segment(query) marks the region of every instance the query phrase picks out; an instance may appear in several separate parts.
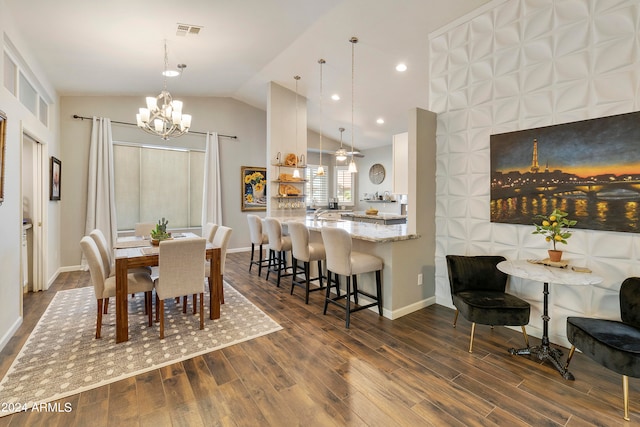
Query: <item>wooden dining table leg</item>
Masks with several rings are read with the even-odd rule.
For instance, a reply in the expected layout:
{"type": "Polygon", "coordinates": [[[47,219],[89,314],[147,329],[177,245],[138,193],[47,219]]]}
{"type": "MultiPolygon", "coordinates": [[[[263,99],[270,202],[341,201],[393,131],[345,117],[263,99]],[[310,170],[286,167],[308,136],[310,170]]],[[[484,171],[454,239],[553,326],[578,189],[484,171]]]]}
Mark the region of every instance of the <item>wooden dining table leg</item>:
{"type": "Polygon", "coordinates": [[[221,301],[220,297],[222,288],[221,271],[221,248],[213,248],[212,255],[210,261],[210,278],[212,279],[213,283],[210,301],[210,319],[212,320],[220,318],[220,305],[221,301]]]}
{"type": "Polygon", "coordinates": [[[116,312],[116,343],[128,341],[128,315],[127,298],[128,262],[128,258],[117,258],[115,263],[116,271],[116,294],[115,298],[116,312]]]}

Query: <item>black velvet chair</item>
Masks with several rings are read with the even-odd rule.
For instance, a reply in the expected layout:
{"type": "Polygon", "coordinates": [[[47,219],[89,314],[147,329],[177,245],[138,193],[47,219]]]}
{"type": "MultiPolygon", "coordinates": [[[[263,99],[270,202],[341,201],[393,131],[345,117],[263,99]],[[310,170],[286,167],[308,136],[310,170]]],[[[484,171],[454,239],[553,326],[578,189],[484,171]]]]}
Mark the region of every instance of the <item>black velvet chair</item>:
{"type": "Polygon", "coordinates": [[[526,346],[529,347],[525,326],[529,323],[530,311],[530,304],[515,296],[505,292],[508,275],[498,270],[496,266],[500,262],[506,259],[501,256],[466,256],[446,255],[452,300],[456,310],[453,324],[455,328],[459,312],[472,323],[469,350],[472,354],[475,328],[476,323],[488,325],[513,326],[521,326],[526,346]]]}
{"type": "Polygon", "coordinates": [[[626,279],[621,285],[619,297],[621,317],[621,321],[580,317],[567,317],[567,337],[572,345],[567,361],[566,367],[568,367],[576,348],[599,364],[621,375],[623,379],[623,391],[624,419],[629,421],[628,408],[628,376],[635,377],[640,377],[640,278],[632,277],[626,279]]]}

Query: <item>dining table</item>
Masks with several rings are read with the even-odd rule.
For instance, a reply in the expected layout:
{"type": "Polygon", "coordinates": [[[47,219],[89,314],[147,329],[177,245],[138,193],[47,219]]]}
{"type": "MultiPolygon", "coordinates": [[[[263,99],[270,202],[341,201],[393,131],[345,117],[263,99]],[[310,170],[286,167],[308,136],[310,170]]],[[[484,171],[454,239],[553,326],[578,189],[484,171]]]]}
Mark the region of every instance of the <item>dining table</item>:
{"type": "MultiPolygon", "coordinates": [[[[129,338],[128,327],[128,304],[127,300],[128,292],[128,269],[147,266],[151,267],[159,265],[159,245],[154,246],[149,238],[136,236],[118,238],[114,246],[116,286],[116,343],[126,342],[129,338]]],[[[210,263],[209,281],[210,299],[210,320],[220,319],[220,307],[223,286],[221,272],[221,248],[213,246],[211,242],[206,243],[206,258],[210,263]]],[[[172,238],[201,238],[193,232],[172,234],[172,238]]]]}
{"type": "Polygon", "coordinates": [[[547,360],[554,366],[564,379],[571,380],[575,379],[572,373],[568,371],[566,364],[561,359],[563,353],[560,349],[551,346],[548,329],[551,318],[549,314],[549,284],[576,286],[596,285],[602,282],[603,278],[592,273],[590,269],[572,264],[568,262],[553,263],[548,260],[540,260],[530,259],[528,260],[511,260],[503,261],[497,264],[498,270],[511,276],[543,283],[543,333],[541,339],[541,345],[518,349],[512,348],[508,351],[514,355],[532,355],[543,361],[547,360]]]}

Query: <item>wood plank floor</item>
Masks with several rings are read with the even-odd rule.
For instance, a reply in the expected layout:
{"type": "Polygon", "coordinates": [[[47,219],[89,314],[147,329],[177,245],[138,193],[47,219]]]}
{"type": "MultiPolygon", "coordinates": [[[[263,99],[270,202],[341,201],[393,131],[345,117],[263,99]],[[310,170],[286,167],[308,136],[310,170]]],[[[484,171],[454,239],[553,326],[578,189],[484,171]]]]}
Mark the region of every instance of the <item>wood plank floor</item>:
{"type": "MultiPolygon", "coordinates": [[[[467,352],[470,324],[461,318],[456,329],[452,328],[453,310],[434,305],[393,321],[380,317],[369,311],[354,313],[349,330],[344,328],[344,314],[331,306],[327,315],[322,315],[322,296],[320,292],[312,293],[310,303],[305,305],[300,287],[290,296],[290,278],[283,279],[283,285],[278,289],[272,276],[270,282],[258,277],[255,265],[252,274],[248,272],[249,253],[228,254],[225,280],[277,321],[284,330],[221,350],[63,399],[73,409],[67,413],[26,412],[0,418],[0,426],[257,426],[478,426],[499,425],[522,426],[618,426],[640,424],[640,383],[630,378],[631,422],[623,422],[621,378],[577,353],[571,365],[576,381],[564,381],[549,364],[508,354],[507,347],[523,345],[521,332],[504,328],[477,327],[473,355],[467,352]]],[[[4,375],[56,291],[90,285],[89,274],[84,272],[62,273],[49,291],[26,295],[24,324],[0,354],[0,376],[4,375]]],[[[532,346],[540,341],[531,336],[532,346]]]]}

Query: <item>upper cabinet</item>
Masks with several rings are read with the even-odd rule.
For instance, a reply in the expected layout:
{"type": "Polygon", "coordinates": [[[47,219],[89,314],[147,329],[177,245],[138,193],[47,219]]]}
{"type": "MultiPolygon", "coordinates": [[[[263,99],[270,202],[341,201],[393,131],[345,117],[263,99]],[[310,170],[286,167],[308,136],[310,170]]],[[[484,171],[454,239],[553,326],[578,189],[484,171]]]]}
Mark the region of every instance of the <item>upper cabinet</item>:
{"type": "Polygon", "coordinates": [[[409,179],[408,156],[408,132],[398,134],[393,136],[393,193],[398,194],[409,194],[409,179]]]}

